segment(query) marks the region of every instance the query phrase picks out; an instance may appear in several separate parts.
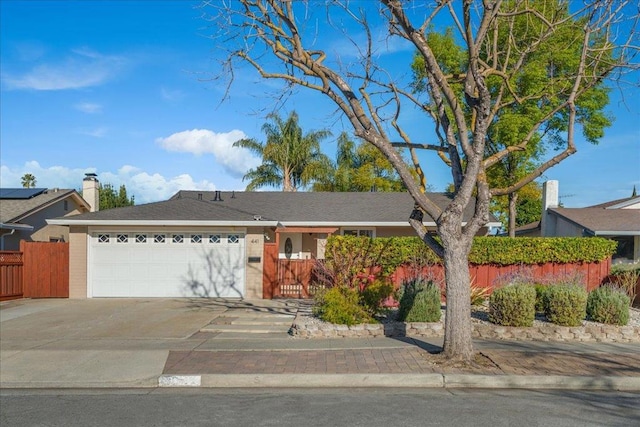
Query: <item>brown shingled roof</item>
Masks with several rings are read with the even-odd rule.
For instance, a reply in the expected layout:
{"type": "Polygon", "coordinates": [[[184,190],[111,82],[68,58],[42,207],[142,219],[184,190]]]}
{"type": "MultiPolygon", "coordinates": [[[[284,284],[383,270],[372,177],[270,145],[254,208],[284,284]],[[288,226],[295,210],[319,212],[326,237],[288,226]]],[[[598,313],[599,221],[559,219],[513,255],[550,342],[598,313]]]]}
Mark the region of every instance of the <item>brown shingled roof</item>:
{"type": "MultiPolygon", "coordinates": [[[[167,201],[107,210],[79,215],[66,219],[72,221],[126,221],[130,220],[169,221],[209,220],[214,221],[252,221],[258,216],[264,221],[299,222],[347,222],[351,223],[366,222],[407,222],[415,202],[408,193],[363,192],[359,193],[303,192],[221,192],[222,201],[214,201],[215,192],[207,191],[180,191],[167,201]]],[[[450,196],[444,193],[430,193],[428,197],[443,208],[450,202],[450,196]]],[[[472,216],[474,208],[471,203],[465,211],[465,221],[472,216]]],[[[498,222],[492,217],[491,222],[498,222]]]]}
{"type": "Polygon", "coordinates": [[[599,235],[614,234],[635,234],[640,235],[640,209],[605,209],[611,204],[605,204],[606,206],[600,207],[578,208],[557,208],[551,209],[551,211],[584,228],[591,234],[599,235]]]}

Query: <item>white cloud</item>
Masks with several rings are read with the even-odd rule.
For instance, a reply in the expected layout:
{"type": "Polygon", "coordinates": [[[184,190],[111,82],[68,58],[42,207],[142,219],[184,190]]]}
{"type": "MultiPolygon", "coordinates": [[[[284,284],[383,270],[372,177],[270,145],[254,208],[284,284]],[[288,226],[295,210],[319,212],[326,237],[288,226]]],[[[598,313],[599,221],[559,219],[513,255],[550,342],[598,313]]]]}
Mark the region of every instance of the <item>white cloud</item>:
{"type": "MultiPolygon", "coordinates": [[[[216,189],[216,185],[206,180],[197,181],[187,174],[183,174],[173,177],[166,177],[156,173],[148,173],[134,166],[126,165],[114,172],[108,172],[98,173],[98,178],[102,184],[108,183],[117,188],[121,185],[125,185],[128,196],[134,196],[136,204],[140,204],[165,200],[181,190],[200,190],[211,191],[216,189]]],[[[30,161],[19,167],[0,166],[0,181],[3,188],[12,188],[21,187],[21,177],[26,173],[32,174],[37,178],[36,187],[43,188],[59,188],[80,190],[85,173],[97,173],[96,168],[69,168],[61,166],[43,167],[36,161],[30,161]]]]}
{"type": "Polygon", "coordinates": [[[106,136],[108,129],[104,127],[97,127],[99,128],[91,129],[81,129],[77,131],[80,135],[81,134],[97,138],[101,138],[105,136],[106,136]]]}
{"type": "Polygon", "coordinates": [[[74,51],[60,62],[40,64],[23,74],[19,75],[7,74],[2,80],[8,89],[51,90],[77,89],[101,85],[116,75],[124,66],[126,62],[124,58],[112,55],[105,55],[86,49],[79,49],[74,51]]]}
{"type": "Polygon", "coordinates": [[[83,102],[81,103],[75,104],[74,107],[75,108],[80,111],[89,114],[93,114],[102,112],[102,105],[94,103],[87,102],[83,102]]]}
{"type": "Polygon", "coordinates": [[[184,92],[180,90],[173,90],[163,87],[161,89],[161,94],[162,98],[168,101],[177,101],[183,98],[184,98],[184,92]]]}
{"type": "Polygon", "coordinates": [[[19,60],[24,61],[33,61],[38,59],[42,57],[45,53],[45,49],[41,43],[35,42],[30,41],[28,42],[20,42],[16,43],[14,47],[18,55],[19,60]]]}
{"type": "Polygon", "coordinates": [[[196,181],[188,174],[183,174],[173,177],[168,178],[156,173],[150,174],[130,165],[125,165],[118,170],[116,174],[109,172],[99,174],[98,178],[101,182],[110,183],[117,188],[122,184],[126,185],[128,196],[135,195],[136,204],[146,203],[155,201],[166,200],[180,190],[205,190],[211,191],[217,189],[214,184],[206,180],[196,181]]]}
{"type": "Polygon", "coordinates": [[[210,130],[204,129],[194,129],[175,133],[165,138],[157,138],[156,141],[161,147],[168,151],[179,152],[185,152],[200,155],[209,153],[214,155],[217,163],[221,165],[231,174],[237,177],[243,175],[250,169],[259,165],[261,160],[251,154],[248,150],[232,146],[234,142],[247,137],[241,130],[235,130],[225,133],[216,133],[210,130]]]}

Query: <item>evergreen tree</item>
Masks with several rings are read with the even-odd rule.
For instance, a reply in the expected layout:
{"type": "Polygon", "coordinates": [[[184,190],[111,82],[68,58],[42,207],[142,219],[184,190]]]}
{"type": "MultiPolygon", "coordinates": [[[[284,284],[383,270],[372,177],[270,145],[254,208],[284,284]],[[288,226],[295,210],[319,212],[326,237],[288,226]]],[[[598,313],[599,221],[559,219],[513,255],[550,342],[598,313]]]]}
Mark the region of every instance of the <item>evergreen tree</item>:
{"type": "Polygon", "coordinates": [[[117,193],[112,184],[107,183],[105,184],[100,184],[99,191],[99,210],[105,210],[113,208],[129,206],[133,206],[135,202],[134,196],[128,197],[125,185],[121,185],[117,193]]]}

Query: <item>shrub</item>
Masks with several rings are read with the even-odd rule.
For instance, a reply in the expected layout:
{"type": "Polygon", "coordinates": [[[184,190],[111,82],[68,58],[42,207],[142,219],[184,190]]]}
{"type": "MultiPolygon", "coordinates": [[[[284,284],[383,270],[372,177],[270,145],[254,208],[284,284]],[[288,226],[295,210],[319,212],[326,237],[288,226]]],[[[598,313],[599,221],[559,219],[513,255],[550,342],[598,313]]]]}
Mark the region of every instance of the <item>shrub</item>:
{"type": "Polygon", "coordinates": [[[632,267],[617,267],[612,270],[613,277],[615,284],[630,298],[629,305],[633,304],[636,297],[636,291],[640,277],[640,268],[632,268],[636,266],[632,264],[632,267]]]}
{"type": "Polygon", "coordinates": [[[472,306],[477,306],[482,305],[487,298],[489,293],[489,288],[482,286],[477,285],[474,279],[470,286],[470,302],[472,306]]]}
{"type": "Polygon", "coordinates": [[[367,285],[360,293],[360,301],[365,310],[372,316],[378,314],[382,308],[382,303],[393,293],[394,289],[393,285],[383,280],[378,279],[367,285]]]}
{"type": "Polygon", "coordinates": [[[490,321],[496,324],[504,326],[532,326],[535,316],[535,303],[536,293],[534,287],[526,284],[513,284],[495,290],[491,295],[489,299],[489,317],[490,321]]]}
{"type": "Polygon", "coordinates": [[[536,293],[535,306],[535,311],[541,313],[545,312],[545,293],[548,287],[547,285],[536,283],[534,287],[536,293]]]}
{"type": "Polygon", "coordinates": [[[372,323],[373,319],[359,303],[360,296],[357,290],[344,287],[334,287],[327,290],[321,290],[316,295],[316,299],[313,311],[314,315],[327,322],[337,324],[352,325],[362,323],[372,323]]]}
{"type": "Polygon", "coordinates": [[[624,290],[610,286],[602,286],[589,293],[587,300],[587,304],[586,311],[588,316],[594,321],[607,324],[621,325],[622,326],[627,324],[629,320],[629,297],[624,290]]]}
{"type": "Polygon", "coordinates": [[[544,294],[545,315],[550,322],[563,326],[579,326],[586,315],[587,292],[583,287],[575,285],[553,285],[548,287],[544,294]]]}
{"type": "Polygon", "coordinates": [[[414,322],[438,322],[441,317],[441,307],[440,290],[438,286],[431,281],[427,281],[417,278],[401,284],[400,298],[398,314],[399,321],[414,322]]]}

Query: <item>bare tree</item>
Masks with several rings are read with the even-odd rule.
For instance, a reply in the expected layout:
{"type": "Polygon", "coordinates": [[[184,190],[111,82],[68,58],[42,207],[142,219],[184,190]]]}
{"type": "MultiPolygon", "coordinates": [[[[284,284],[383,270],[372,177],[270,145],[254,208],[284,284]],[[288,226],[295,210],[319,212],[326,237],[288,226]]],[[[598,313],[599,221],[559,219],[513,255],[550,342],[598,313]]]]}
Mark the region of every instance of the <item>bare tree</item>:
{"type": "Polygon", "coordinates": [[[474,235],[489,221],[489,204],[492,196],[508,194],[521,188],[576,151],[575,139],[576,127],[586,125],[577,121],[580,96],[606,79],[620,80],[620,72],[635,66],[633,60],[637,47],[637,6],[625,1],[587,1],[583,3],[554,0],[470,0],[458,1],[384,0],[374,1],[340,0],[218,0],[205,2],[207,16],[213,23],[218,52],[226,52],[223,71],[230,86],[240,64],[249,64],[264,78],[284,81],[286,90],[302,87],[330,99],[353,128],[355,136],[375,146],[395,168],[416,204],[407,219],[418,235],[443,261],[446,278],[447,310],[445,324],[444,354],[447,358],[470,361],[474,355],[471,334],[468,256],[474,235]],[[491,189],[487,181],[487,171],[506,157],[524,150],[544,134],[547,125],[560,117],[566,118],[566,127],[554,136],[558,150],[533,171],[505,188],[491,189]],[[535,76],[524,75],[522,66],[568,26],[579,29],[580,38],[565,41],[578,51],[577,60],[559,70],[549,63],[544,73],[562,74],[562,80],[540,92],[522,95],[518,85],[535,76]],[[387,31],[386,44],[401,40],[411,44],[424,64],[424,90],[416,91],[411,78],[402,79],[385,67],[380,58],[375,29],[369,19],[383,19],[387,31]],[[490,128],[501,116],[501,111],[532,100],[540,112],[520,139],[492,153],[485,147],[490,128]],[[443,210],[424,194],[424,170],[416,153],[417,149],[434,150],[450,168],[455,191],[449,205],[443,210]],[[446,60],[435,51],[428,37],[429,31],[443,20],[454,28],[456,41],[464,50],[462,72],[451,72],[446,60]],[[340,31],[358,54],[358,60],[346,64],[338,54],[320,49],[322,34],[340,31]],[[413,136],[406,125],[405,113],[417,110],[434,124],[434,141],[424,141],[424,135],[413,136]],[[436,221],[439,240],[428,234],[422,220],[424,212],[436,221]],[[407,149],[421,182],[416,182],[399,149],[407,149]],[[475,200],[475,214],[463,223],[463,209],[475,200]]]}

